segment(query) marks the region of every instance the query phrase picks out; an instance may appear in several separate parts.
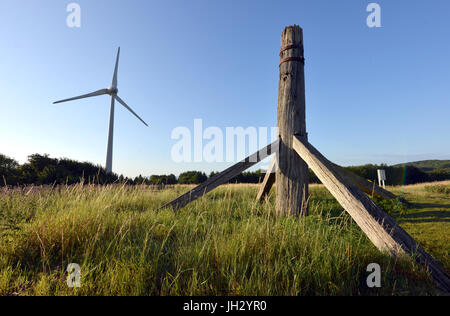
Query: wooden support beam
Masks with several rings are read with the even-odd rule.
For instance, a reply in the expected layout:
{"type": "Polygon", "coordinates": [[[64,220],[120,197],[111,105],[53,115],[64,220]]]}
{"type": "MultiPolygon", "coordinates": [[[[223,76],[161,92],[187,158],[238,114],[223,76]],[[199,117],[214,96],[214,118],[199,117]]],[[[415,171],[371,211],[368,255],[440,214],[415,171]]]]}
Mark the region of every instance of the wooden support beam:
{"type": "Polygon", "coordinates": [[[429,269],[435,282],[441,290],[450,293],[450,279],[448,274],[442,266],[431,256],[405,231],[388,215],[380,208],[365,194],[356,186],[347,181],[319,151],[306,141],[294,135],[293,140],[293,148],[299,155],[309,166],[330,192],[351,216],[376,247],[381,251],[390,253],[393,257],[406,254],[413,256],[419,264],[424,265],[429,269]]]}
{"type": "Polygon", "coordinates": [[[371,196],[374,196],[379,198],[390,199],[396,199],[397,196],[379,186],[375,182],[371,182],[340,166],[336,164],[332,163],[330,164],[344,177],[350,182],[357,186],[364,192],[371,196]]]}
{"type": "Polygon", "coordinates": [[[279,215],[291,216],[308,215],[308,209],[306,201],[308,200],[309,170],[307,164],[292,150],[292,136],[298,134],[307,139],[305,116],[305,93],[304,60],[303,31],[299,26],[295,25],[285,28],[282,34],[281,43],[279,78],[279,84],[277,118],[277,124],[281,141],[278,161],[279,165],[276,174],[276,190],[277,194],[276,203],[276,213],[279,215]]]}
{"type": "MultiPolygon", "coordinates": [[[[364,192],[370,196],[386,199],[395,199],[398,197],[389,191],[384,189],[373,182],[371,182],[340,166],[331,162],[330,163],[341,176],[345,177],[348,182],[352,183],[357,186],[364,192]]],[[[257,201],[263,201],[265,197],[270,191],[272,187],[275,182],[275,173],[269,172],[270,168],[267,173],[261,186],[257,196],[257,201]]]]}
{"type": "Polygon", "coordinates": [[[277,169],[277,157],[273,157],[272,161],[268,168],[264,179],[260,187],[257,197],[257,201],[262,201],[269,193],[276,179],[276,175],[275,173],[277,169]]]}
{"type": "Polygon", "coordinates": [[[197,199],[219,186],[226,183],[240,174],[244,171],[258,163],[269,156],[277,150],[278,152],[279,142],[278,140],[241,161],[217,175],[209,179],[203,183],[172,201],[162,206],[161,208],[165,208],[172,207],[175,211],[185,206],[191,202],[197,199]]]}

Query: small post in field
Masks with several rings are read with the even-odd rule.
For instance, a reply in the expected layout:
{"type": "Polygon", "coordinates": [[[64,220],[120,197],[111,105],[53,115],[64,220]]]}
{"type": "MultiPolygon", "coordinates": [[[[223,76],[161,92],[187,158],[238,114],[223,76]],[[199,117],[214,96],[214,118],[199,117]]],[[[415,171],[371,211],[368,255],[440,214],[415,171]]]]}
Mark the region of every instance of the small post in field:
{"type": "Polygon", "coordinates": [[[292,146],[293,140],[293,136],[297,135],[306,141],[307,139],[305,116],[305,90],[304,67],[303,30],[298,26],[294,25],[285,28],[282,34],[281,42],[279,84],[278,107],[278,113],[277,124],[279,131],[280,144],[278,161],[279,165],[276,174],[276,211],[278,215],[293,216],[308,216],[308,207],[306,202],[308,199],[308,190],[309,172],[307,164],[297,155],[292,146]]]}
{"type": "Polygon", "coordinates": [[[381,169],[377,170],[377,171],[379,186],[384,188],[385,189],[386,174],[385,171],[386,170],[381,169]]]}

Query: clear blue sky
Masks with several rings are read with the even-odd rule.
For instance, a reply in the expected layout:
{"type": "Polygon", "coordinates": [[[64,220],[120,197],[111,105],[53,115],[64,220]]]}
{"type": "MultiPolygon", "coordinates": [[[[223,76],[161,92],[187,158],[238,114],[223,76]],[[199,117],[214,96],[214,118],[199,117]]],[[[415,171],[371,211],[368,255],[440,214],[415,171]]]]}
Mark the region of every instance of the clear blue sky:
{"type": "Polygon", "coordinates": [[[47,153],[54,157],[66,157],[105,165],[109,99],[105,96],[52,106],[53,101],[104,88],[110,85],[117,46],[122,48],[119,75],[119,95],[150,124],[150,129],[144,126],[122,107],[117,106],[113,171],[129,176],[171,173],[177,174],[186,170],[220,170],[229,165],[200,163],[178,164],[171,161],[171,148],[177,142],[171,139],[171,131],[178,126],[193,127],[193,119],[201,118],[205,126],[217,126],[224,129],[229,126],[275,126],[276,120],[280,36],[285,25],[298,24],[304,29],[307,114],[307,126],[310,142],[331,160],[343,165],[370,163],[396,163],[426,159],[450,159],[450,1],[376,1],[382,8],[382,28],[368,28],[366,7],[371,1],[354,0],[342,1],[214,1],[147,1],[89,0],[69,1],[1,0],[0,5],[0,31],[2,43],[0,53],[0,152],[23,162],[32,153],[47,153]],[[72,1],[81,5],[81,28],[68,28],[66,7],[72,1]]]}

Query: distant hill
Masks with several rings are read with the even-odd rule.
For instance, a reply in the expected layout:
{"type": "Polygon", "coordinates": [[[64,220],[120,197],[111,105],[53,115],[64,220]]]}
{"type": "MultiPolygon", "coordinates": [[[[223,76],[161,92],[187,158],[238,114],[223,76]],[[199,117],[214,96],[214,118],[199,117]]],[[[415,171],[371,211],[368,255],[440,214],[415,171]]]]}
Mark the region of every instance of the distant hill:
{"type": "Polygon", "coordinates": [[[405,165],[408,166],[412,166],[417,168],[424,172],[428,173],[432,173],[438,171],[443,171],[449,173],[450,173],[450,160],[426,160],[422,161],[412,162],[394,165],[394,167],[401,167],[405,165]]]}

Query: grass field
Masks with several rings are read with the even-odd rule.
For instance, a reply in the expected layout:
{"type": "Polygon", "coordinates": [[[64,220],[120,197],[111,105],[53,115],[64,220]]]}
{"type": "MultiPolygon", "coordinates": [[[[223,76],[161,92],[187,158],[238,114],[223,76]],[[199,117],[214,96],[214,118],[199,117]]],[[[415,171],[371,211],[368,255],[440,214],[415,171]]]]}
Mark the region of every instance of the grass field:
{"type": "MultiPolygon", "coordinates": [[[[169,210],[157,211],[157,207],[189,189],[183,186],[157,191],[144,186],[77,186],[56,189],[44,188],[31,190],[5,189],[0,194],[0,295],[306,295],[439,295],[428,274],[415,266],[409,258],[393,259],[377,250],[324,187],[317,185],[311,187],[310,210],[312,215],[307,218],[277,218],[274,213],[274,189],[266,201],[260,204],[255,201],[257,185],[229,185],[221,187],[176,213],[169,210]],[[380,264],[382,271],[382,288],[371,289],[366,286],[367,266],[370,262],[380,264]],[[81,265],[81,288],[70,288],[66,285],[67,273],[65,269],[70,262],[81,265]]],[[[407,205],[394,202],[378,201],[417,241],[449,270],[450,181],[437,186],[433,184],[388,188],[412,203],[407,205]]]]}

